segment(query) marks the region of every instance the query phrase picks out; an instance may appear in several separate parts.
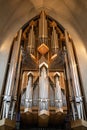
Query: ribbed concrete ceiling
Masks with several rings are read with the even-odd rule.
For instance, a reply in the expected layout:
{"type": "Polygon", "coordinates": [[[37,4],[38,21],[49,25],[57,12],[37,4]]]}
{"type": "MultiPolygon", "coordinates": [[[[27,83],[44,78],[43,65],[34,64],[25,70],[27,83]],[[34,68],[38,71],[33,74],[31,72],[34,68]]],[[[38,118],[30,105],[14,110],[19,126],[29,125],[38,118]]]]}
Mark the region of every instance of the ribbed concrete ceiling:
{"type": "Polygon", "coordinates": [[[61,23],[64,27],[68,29],[68,30],[72,35],[72,37],[74,37],[73,34],[74,33],[76,32],[80,37],[86,45],[87,43],[87,8],[87,1],[81,0],[0,0],[0,40],[5,40],[6,36],[10,36],[15,34],[18,29],[32,17],[38,14],[38,13],[42,8],[46,9],[48,13],[61,23]],[[75,32],[73,32],[74,30],[75,32]]]}

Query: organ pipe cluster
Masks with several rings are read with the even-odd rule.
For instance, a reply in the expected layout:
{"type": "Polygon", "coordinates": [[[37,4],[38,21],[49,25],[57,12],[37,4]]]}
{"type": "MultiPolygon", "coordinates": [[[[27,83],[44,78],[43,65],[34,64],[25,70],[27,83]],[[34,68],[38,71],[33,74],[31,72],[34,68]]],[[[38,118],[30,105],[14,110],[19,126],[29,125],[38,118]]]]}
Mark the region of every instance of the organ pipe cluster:
{"type": "Polygon", "coordinates": [[[44,62],[40,64],[39,67],[40,71],[39,82],[39,116],[43,116],[41,117],[45,116],[48,116],[49,114],[49,88],[48,73],[48,65],[44,62]]]}
{"type": "MultiPolygon", "coordinates": [[[[39,61],[41,61],[39,64],[39,71],[37,75],[38,81],[36,84],[36,88],[38,84],[39,86],[39,95],[37,99],[34,100],[38,101],[38,114],[42,119],[46,119],[50,114],[49,107],[50,107],[49,103],[51,99],[50,99],[49,95],[49,91],[51,86],[50,87],[49,73],[49,69],[48,65],[44,60],[44,58],[43,58],[39,61]]],[[[32,113],[32,109],[33,105],[32,104],[33,100],[32,96],[33,98],[33,90],[34,82],[33,82],[35,75],[34,77],[34,73],[31,72],[33,71],[29,72],[28,72],[27,76],[28,76],[27,84],[25,93],[24,108],[24,112],[28,113],[32,113]]],[[[54,90],[55,94],[55,98],[53,102],[55,103],[55,112],[58,113],[63,113],[63,108],[62,93],[60,83],[59,77],[60,79],[60,74],[61,73],[57,72],[55,73],[54,74],[54,81],[55,89],[54,87],[55,91],[54,90]]]]}
{"type": "Polygon", "coordinates": [[[61,93],[62,95],[61,91],[61,87],[59,81],[60,73],[58,72],[56,72],[54,76],[55,84],[55,103],[56,113],[59,112],[63,112],[63,107],[62,109],[63,106],[62,101],[62,97],[61,93]]]}
{"type": "Polygon", "coordinates": [[[66,30],[65,32],[66,44],[67,54],[65,54],[66,60],[65,59],[66,63],[66,66],[67,70],[66,68],[67,74],[68,79],[69,77],[68,81],[69,91],[70,97],[70,101],[72,109],[73,117],[74,121],[76,119],[85,119],[85,113],[84,109],[83,100],[81,92],[80,84],[78,74],[77,65],[75,59],[73,48],[72,44],[69,40],[68,34],[66,30]],[[71,83],[69,76],[70,78],[71,76],[72,81],[71,83]],[[77,112],[77,116],[76,114],[77,112]]]}
{"type": "Polygon", "coordinates": [[[25,102],[25,107],[24,112],[32,112],[32,100],[33,92],[32,94],[33,90],[33,76],[32,72],[29,72],[28,75],[28,84],[26,89],[25,102]]]}
{"type": "Polygon", "coordinates": [[[14,41],[13,50],[11,57],[9,68],[8,73],[6,85],[5,90],[3,101],[2,110],[2,118],[8,118],[9,113],[11,110],[11,120],[13,117],[13,113],[15,105],[17,98],[18,81],[18,79],[16,77],[16,76],[19,77],[19,72],[16,72],[20,70],[20,63],[21,61],[19,57],[20,53],[20,44],[22,31],[20,30],[19,32],[17,41],[14,41]]]}
{"type": "Polygon", "coordinates": [[[39,23],[39,38],[45,39],[43,38],[48,38],[48,33],[47,24],[46,15],[44,11],[42,11],[40,16],[39,23]]]}

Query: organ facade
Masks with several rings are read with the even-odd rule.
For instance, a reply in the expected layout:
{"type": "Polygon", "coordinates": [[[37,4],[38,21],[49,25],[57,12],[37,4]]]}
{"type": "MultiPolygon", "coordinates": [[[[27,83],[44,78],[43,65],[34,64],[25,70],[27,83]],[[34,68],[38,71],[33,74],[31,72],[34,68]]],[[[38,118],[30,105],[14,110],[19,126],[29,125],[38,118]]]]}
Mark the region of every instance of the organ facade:
{"type": "Polygon", "coordinates": [[[68,32],[56,21],[45,13],[43,10],[40,14],[35,17],[21,28],[16,37],[14,38],[12,48],[9,59],[9,64],[7,73],[7,77],[5,83],[5,88],[3,92],[2,98],[1,119],[5,119],[11,121],[18,119],[18,113],[20,116],[20,121],[27,125],[31,126],[35,125],[41,127],[53,126],[57,126],[64,123],[67,117],[69,117],[69,121],[82,120],[86,120],[86,113],[84,107],[84,99],[81,88],[79,69],[74,48],[73,41],[70,36],[68,32]]]}

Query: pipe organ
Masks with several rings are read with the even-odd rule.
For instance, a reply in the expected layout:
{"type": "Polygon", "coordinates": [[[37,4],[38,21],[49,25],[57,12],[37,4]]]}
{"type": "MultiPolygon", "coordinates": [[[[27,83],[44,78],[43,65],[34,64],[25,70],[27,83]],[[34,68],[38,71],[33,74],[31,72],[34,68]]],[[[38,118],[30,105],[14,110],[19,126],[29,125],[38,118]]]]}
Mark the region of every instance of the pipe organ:
{"type": "Polygon", "coordinates": [[[67,114],[69,114],[71,120],[81,119],[85,119],[84,100],[81,90],[80,78],[77,66],[77,63],[74,51],[73,43],[66,30],[62,27],[53,19],[50,16],[46,15],[45,11],[42,11],[38,16],[34,18],[30,21],[24,26],[22,28],[17,35],[18,36],[14,39],[13,48],[10,55],[10,63],[9,67],[5,86],[5,90],[3,94],[4,96],[2,100],[2,113],[1,111],[2,119],[7,118],[12,120],[16,117],[16,113],[19,109],[20,111],[21,119],[24,120],[24,115],[26,116],[26,120],[28,120],[30,124],[35,123],[39,125],[40,126],[46,126],[49,124],[56,124],[60,123],[59,119],[63,120],[64,121],[67,114]],[[65,98],[68,96],[65,94],[69,94],[69,98],[65,98]],[[68,108],[67,101],[69,105],[69,107],[68,108]],[[69,113],[66,112],[68,111],[69,113]]]}

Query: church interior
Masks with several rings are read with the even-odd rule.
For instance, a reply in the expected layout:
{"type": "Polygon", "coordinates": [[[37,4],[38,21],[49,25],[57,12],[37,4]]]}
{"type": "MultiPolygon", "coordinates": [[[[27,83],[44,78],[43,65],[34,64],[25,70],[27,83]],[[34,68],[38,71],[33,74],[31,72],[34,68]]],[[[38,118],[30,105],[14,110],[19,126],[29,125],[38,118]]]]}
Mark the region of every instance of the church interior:
{"type": "Polygon", "coordinates": [[[1,17],[0,24],[0,73],[0,130],[63,130],[87,130],[87,73],[87,28],[87,1],[78,0],[80,1],[74,0],[61,0],[24,0],[26,1],[17,0],[13,1],[9,0],[0,0],[0,13],[1,17]]]}

